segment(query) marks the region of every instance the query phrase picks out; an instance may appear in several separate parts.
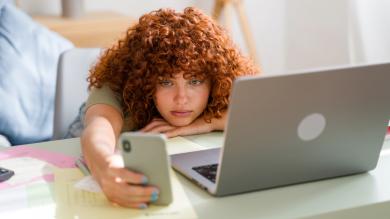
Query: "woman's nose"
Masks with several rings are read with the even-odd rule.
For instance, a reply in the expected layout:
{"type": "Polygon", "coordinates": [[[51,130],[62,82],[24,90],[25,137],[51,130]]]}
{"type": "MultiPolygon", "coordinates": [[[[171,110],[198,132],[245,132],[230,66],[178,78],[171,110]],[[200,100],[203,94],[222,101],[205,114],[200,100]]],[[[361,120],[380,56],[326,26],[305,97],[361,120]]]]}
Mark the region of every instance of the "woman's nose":
{"type": "Polygon", "coordinates": [[[188,102],[188,92],[186,88],[184,87],[178,87],[176,90],[175,98],[175,102],[176,102],[181,105],[187,104],[188,102]]]}

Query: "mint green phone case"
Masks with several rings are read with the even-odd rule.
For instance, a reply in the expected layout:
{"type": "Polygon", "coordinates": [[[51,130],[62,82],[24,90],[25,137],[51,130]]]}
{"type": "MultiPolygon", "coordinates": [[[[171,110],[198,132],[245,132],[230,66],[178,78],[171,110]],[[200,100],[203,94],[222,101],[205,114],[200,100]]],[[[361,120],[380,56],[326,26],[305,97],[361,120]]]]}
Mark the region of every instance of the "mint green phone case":
{"type": "Polygon", "coordinates": [[[134,132],[126,132],[121,134],[118,142],[124,162],[126,168],[133,171],[143,173],[148,179],[148,184],[151,185],[156,186],[160,191],[158,200],[151,204],[163,205],[167,205],[171,203],[173,198],[170,177],[170,162],[166,147],[166,136],[159,134],[153,134],[134,132]]]}

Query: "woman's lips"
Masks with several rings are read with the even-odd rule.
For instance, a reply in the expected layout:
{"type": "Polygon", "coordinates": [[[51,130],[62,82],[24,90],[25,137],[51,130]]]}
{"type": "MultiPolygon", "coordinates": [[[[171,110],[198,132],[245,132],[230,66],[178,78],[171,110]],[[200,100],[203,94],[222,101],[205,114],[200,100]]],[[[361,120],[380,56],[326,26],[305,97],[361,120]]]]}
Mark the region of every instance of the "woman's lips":
{"type": "Polygon", "coordinates": [[[171,111],[171,113],[173,116],[180,117],[186,117],[191,115],[192,111],[171,111]]]}

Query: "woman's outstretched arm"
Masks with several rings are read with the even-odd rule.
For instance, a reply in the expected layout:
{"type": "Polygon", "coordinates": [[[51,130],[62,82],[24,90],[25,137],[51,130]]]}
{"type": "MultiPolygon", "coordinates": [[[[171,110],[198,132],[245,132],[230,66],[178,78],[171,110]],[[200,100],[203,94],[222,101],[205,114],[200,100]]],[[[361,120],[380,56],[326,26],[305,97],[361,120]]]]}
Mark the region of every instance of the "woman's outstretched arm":
{"type": "Polygon", "coordinates": [[[115,108],[105,104],[95,104],[87,109],[85,119],[85,128],[81,138],[82,150],[88,166],[92,174],[97,180],[106,196],[110,201],[125,207],[140,208],[146,208],[148,203],[152,201],[156,201],[158,196],[159,191],[155,188],[150,186],[144,187],[147,182],[147,178],[141,173],[137,173],[127,170],[124,166],[121,156],[115,153],[116,142],[119,136],[123,123],[122,115],[115,108]]]}

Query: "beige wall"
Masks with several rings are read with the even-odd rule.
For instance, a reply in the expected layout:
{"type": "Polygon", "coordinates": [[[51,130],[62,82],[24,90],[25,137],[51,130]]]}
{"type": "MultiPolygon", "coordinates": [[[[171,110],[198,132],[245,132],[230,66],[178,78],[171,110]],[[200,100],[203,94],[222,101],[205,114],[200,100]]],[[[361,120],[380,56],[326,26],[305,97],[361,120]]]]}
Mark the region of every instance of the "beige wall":
{"type": "MultiPolygon", "coordinates": [[[[256,47],[264,74],[282,74],[286,72],[309,68],[313,68],[390,60],[390,18],[387,12],[390,7],[389,0],[253,0],[244,0],[245,8],[256,43],[256,47]]],[[[187,6],[196,6],[210,14],[214,2],[210,0],[84,0],[86,11],[111,10],[137,17],[146,12],[163,7],[169,7],[181,10],[187,6]]],[[[30,14],[60,14],[60,0],[19,0],[21,7],[30,14]]],[[[246,47],[236,18],[233,22],[233,39],[246,53],[246,47]]]]}

